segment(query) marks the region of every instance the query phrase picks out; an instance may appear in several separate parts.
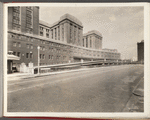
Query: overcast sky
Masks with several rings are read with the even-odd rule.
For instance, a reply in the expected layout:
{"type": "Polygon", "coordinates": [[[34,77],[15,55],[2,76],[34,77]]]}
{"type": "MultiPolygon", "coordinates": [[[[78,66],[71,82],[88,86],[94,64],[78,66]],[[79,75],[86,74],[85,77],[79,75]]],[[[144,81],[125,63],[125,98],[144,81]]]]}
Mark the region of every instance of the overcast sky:
{"type": "Polygon", "coordinates": [[[144,11],[143,7],[40,7],[40,20],[42,20],[50,24],[52,24],[60,19],[61,16],[67,13],[72,15],[74,16],[82,22],[83,26],[83,33],[85,33],[92,30],[97,30],[102,34],[103,38],[103,43],[102,47],[104,48],[117,49],[121,53],[121,57],[122,59],[126,59],[137,58],[137,42],[139,42],[144,39],[144,32],[143,34],[144,28],[144,11]]]}

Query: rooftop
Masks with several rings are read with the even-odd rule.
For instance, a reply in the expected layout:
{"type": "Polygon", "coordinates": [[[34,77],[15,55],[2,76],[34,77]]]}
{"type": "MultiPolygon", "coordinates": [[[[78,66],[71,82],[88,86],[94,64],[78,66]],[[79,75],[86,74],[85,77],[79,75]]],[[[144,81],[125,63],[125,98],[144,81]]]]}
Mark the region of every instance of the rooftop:
{"type": "Polygon", "coordinates": [[[92,34],[96,34],[102,37],[102,35],[99,31],[95,30],[91,30],[93,31],[89,31],[88,33],[83,34],[83,36],[86,36],[92,34]]]}
{"type": "Polygon", "coordinates": [[[52,27],[50,26],[52,25],[42,20],[39,20],[39,24],[41,24],[48,27],[52,27]]]}
{"type": "Polygon", "coordinates": [[[69,14],[64,14],[66,15],[61,16],[59,21],[56,22],[51,25],[51,27],[66,19],[68,19],[73,22],[81,26],[82,26],[82,22],[75,17],[69,14]]]}

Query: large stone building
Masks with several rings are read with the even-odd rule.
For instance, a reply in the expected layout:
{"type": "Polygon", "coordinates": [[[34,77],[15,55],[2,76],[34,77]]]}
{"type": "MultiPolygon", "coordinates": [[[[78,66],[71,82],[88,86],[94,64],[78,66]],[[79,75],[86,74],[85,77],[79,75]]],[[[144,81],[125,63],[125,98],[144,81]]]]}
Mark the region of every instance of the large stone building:
{"type": "Polygon", "coordinates": [[[33,62],[35,67],[36,65],[37,67],[38,59],[38,52],[37,47],[40,46],[40,65],[61,64],[63,63],[76,62],[83,60],[90,61],[90,60],[111,59],[116,60],[120,59],[120,53],[117,52],[117,50],[106,49],[102,49],[102,34],[97,31],[93,30],[85,34],[83,34],[83,26],[80,20],[79,20],[73,16],[68,14],[63,15],[58,21],[53,24],[50,24],[43,21],[39,20],[39,7],[9,7],[8,10],[8,52],[13,50],[13,54],[21,58],[20,59],[19,61],[15,61],[13,62],[13,66],[15,66],[19,68],[19,66],[22,62],[26,63],[27,66],[29,62],[33,62]]]}
{"type": "Polygon", "coordinates": [[[142,42],[137,43],[137,47],[138,59],[139,62],[144,63],[144,40],[140,41],[142,42]]]}

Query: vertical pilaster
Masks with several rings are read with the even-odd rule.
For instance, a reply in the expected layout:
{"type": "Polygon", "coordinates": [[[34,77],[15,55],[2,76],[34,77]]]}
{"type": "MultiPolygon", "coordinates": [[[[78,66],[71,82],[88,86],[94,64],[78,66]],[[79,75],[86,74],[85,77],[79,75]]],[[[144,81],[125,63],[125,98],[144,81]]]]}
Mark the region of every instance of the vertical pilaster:
{"type": "Polygon", "coordinates": [[[58,39],[59,38],[58,31],[58,27],[59,25],[56,27],[57,35],[57,40],[59,40],[61,39],[58,39]]]}
{"type": "Polygon", "coordinates": [[[64,42],[67,43],[68,39],[67,39],[68,27],[67,22],[65,22],[64,25],[64,42]]]}
{"type": "Polygon", "coordinates": [[[88,43],[88,48],[90,48],[90,36],[88,36],[88,42],[89,44],[88,43]]]}
{"type": "Polygon", "coordinates": [[[62,24],[59,25],[60,31],[60,41],[62,41],[62,24]]]}

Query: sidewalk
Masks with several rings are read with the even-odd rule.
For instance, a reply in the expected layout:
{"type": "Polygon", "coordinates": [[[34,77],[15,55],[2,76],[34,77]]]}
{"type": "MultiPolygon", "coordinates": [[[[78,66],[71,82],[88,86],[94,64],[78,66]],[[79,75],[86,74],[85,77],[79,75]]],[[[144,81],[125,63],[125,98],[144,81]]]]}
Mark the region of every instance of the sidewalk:
{"type": "Polygon", "coordinates": [[[95,68],[86,68],[71,70],[59,71],[55,72],[45,73],[36,74],[22,73],[18,73],[8,74],[7,77],[7,81],[11,81],[16,80],[26,79],[35,77],[39,77],[51,75],[59,74],[73,72],[87,70],[95,69],[99,69],[99,67],[95,68]]]}
{"type": "Polygon", "coordinates": [[[137,85],[134,90],[133,89],[132,95],[126,106],[123,111],[124,112],[144,112],[144,78],[142,78],[137,85]]]}

